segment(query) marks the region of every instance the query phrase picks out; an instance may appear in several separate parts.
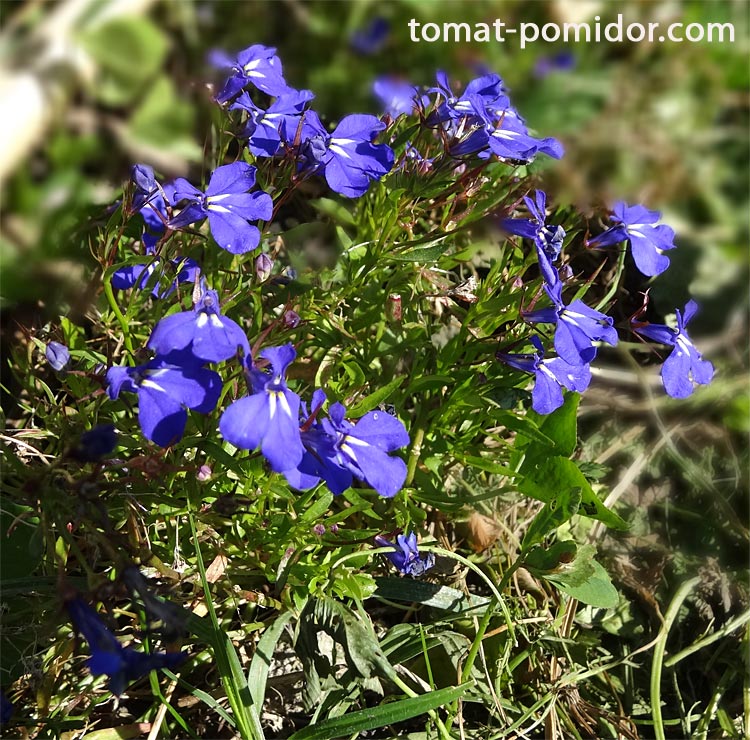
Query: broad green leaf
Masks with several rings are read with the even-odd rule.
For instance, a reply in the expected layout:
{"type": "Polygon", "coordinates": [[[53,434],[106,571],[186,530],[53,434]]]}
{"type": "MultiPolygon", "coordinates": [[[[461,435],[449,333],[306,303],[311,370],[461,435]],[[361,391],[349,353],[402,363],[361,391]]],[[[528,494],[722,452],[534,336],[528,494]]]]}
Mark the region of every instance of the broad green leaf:
{"type": "Polygon", "coordinates": [[[346,715],[312,725],[293,734],[289,740],[332,740],[368,730],[372,730],[416,717],[442,706],[449,704],[462,697],[471,686],[471,681],[454,687],[450,687],[411,698],[383,704],[373,708],[351,712],[346,715]]]}
{"type": "Polygon", "coordinates": [[[390,577],[378,577],[374,579],[378,587],[373,596],[410,603],[416,603],[454,613],[461,613],[484,606],[489,602],[489,598],[467,595],[455,589],[421,581],[390,577]]]}
{"type": "Polygon", "coordinates": [[[552,413],[544,417],[539,430],[554,442],[554,454],[570,457],[575,450],[577,442],[577,411],[581,395],[577,393],[568,393],[562,406],[552,413]]]}
{"type": "Polygon", "coordinates": [[[566,540],[556,542],[548,548],[540,546],[532,547],[525,557],[523,563],[524,567],[535,575],[542,577],[559,567],[563,564],[573,562],[577,553],[577,544],[572,541],[566,540]]]}
{"type": "Polygon", "coordinates": [[[592,559],[590,563],[593,571],[580,585],[573,585],[567,582],[564,576],[558,574],[543,576],[549,581],[553,583],[562,591],[581,602],[592,606],[604,608],[612,608],[616,606],[619,600],[619,595],[605,569],[596,561],[592,559]]]}
{"type": "Polygon", "coordinates": [[[566,457],[555,456],[538,461],[534,467],[524,465],[522,471],[523,477],[517,485],[521,492],[547,503],[565,491],[577,488],[581,491],[581,503],[578,513],[601,521],[608,526],[620,530],[627,529],[627,524],[616,514],[605,507],[574,462],[566,457]]]}
{"type": "Polygon", "coordinates": [[[577,513],[581,503],[581,489],[576,487],[562,489],[548,501],[535,517],[528,529],[523,539],[522,546],[524,548],[542,541],[545,536],[559,527],[577,513]]]}

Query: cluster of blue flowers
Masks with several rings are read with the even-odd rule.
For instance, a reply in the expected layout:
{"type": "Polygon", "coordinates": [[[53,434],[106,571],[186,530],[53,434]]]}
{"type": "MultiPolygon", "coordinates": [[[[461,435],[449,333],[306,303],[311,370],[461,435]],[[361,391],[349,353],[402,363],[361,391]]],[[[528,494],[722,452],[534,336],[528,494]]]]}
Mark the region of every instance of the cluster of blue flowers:
{"type": "Polygon", "coordinates": [[[140,425],[146,438],[163,447],[174,445],[183,436],[187,420],[187,408],[202,413],[212,413],[218,402],[223,384],[219,373],[205,366],[238,357],[247,376],[250,394],[233,402],[222,414],[219,424],[221,435],[237,448],[251,450],[259,448],[273,470],[284,474],[291,485],[300,490],[311,488],[322,479],[338,495],[351,486],[353,478],[365,481],[382,496],[392,497],[400,490],[406,477],[406,467],[402,459],[388,455],[410,442],[405,427],[396,417],[377,411],[370,412],[354,424],[345,420],[345,408],[339,403],[331,404],[328,420],[316,418],[327,398],[321,389],[314,394],[312,414],[296,393],[288,388],[285,378],[287,369],[297,354],[292,344],[265,348],[258,353],[263,362],[254,362],[246,334],[235,321],[221,313],[217,294],[202,283],[193,310],[168,315],[155,326],[146,346],[156,354],[153,359],[138,367],[114,366],[107,371],[106,379],[109,395],[114,401],[122,391],[137,393],[140,425]]]}
{"type": "MultiPolygon", "coordinates": [[[[507,232],[534,241],[545,292],[552,303],[551,307],[523,313],[525,320],[530,323],[551,324],[555,326],[554,345],[557,357],[546,357],[541,339],[535,335],[529,339],[535,351],[527,354],[497,353],[498,358],[515,368],[535,374],[535,383],[532,393],[532,407],[540,414],[548,414],[563,405],[563,388],[581,393],[587,389],[591,380],[590,364],[596,356],[599,342],[616,345],[618,336],[612,319],[577,299],[566,305],[562,295],[564,281],[553,263],[559,258],[566,232],[561,226],[549,226],[546,222],[546,193],[537,191],[533,200],[527,196],[523,199],[531,217],[527,219],[505,219],[502,224],[507,232]]],[[[657,222],[661,215],[640,205],[629,206],[621,202],[616,204],[611,214],[613,226],[587,242],[589,247],[601,248],[629,241],[636,266],[645,276],[654,277],[669,267],[669,259],[663,252],[675,247],[673,229],[657,222]]],[[[677,309],[678,329],[635,321],[631,328],[643,336],[674,348],[661,370],[666,393],[675,398],[683,398],[693,393],[694,383],[707,384],[712,379],[714,370],[710,362],[703,360],[686,333],[685,325],[697,310],[697,304],[691,300],[685,310],[685,320],[677,309]]]]}

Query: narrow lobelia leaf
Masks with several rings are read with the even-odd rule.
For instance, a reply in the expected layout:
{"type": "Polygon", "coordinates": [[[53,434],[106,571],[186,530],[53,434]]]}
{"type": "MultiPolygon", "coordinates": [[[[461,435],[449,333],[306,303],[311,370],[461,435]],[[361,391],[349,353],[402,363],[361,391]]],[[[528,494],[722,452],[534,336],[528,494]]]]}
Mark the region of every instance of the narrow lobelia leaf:
{"type": "Polygon", "coordinates": [[[377,707],[361,710],[307,727],[293,734],[289,740],[332,740],[368,730],[375,729],[413,718],[450,703],[462,697],[472,687],[472,682],[466,682],[454,687],[450,687],[415,697],[384,704],[377,707]]]}

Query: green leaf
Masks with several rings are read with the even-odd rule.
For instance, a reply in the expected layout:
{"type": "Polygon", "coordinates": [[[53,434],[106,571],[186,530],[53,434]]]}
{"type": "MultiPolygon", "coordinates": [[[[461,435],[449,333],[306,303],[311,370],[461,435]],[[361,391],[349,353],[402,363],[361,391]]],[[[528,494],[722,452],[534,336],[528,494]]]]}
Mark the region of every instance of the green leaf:
{"type": "Polygon", "coordinates": [[[526,548],[541,541],[547,534],[555,530],[577,513],[581,503],[581,488],[575,487],[561,490],[558,494],[553,496],[537,514],[528,529],[523,539],[522,547],[526,548]]]}
{"type": "Polygon", "coordinates": [[[356,222],[352,214],[341,201],[325,198],[320,198],[309,202],[313,207],[321,213],[330,217],[336,223],[346,226],[355,226],[356,222]]]}
{"type": "Polygon", "coordinates": [[[546,416],[540,426],[540,431],[553,441],[554,447],[554,453],[566,457],[572,456],[577,444],[577,411],[581,395],[577,393],[567,393],[564,404],[554,412],[546,416]]]}
{"type": "Polygon", "coordinates": [[[347,414],[353,418],[361,416],[377,407],[381,403],[385,401],[391,394],[395,390],[402,384],[405,376],[397,376],[390,381],[349,408],[347,414]]]}
{"type": "Polygon", "coordinates": [[[109,105],[124,105],[132,101],[142,89],[145,83],[157,74],[162,67],[168,48],[168,39],[158,26],[146,18],[131,16],[116,18],[83,33],[80,38],[80,43],[98,65],[100,73],[95,89],[99,98],[109,105]]]}
{"type": "Polygon", "coordinates": [[[604,608],[613,608],[618,605],[619,595],[605,569],[595,560],[590,559],[589,564],[591,572],[580,584],[574,585],[566,574],[544,575],[545,579],[553,583],[562,591],[581,602],[592,606],[604,608]]]}
{"type": "Polygon", "coordinates": [[[575,560],[578,548],[575,542],[568,540],[556,542],[548,548],[537,546],[533,547],[526,555],[523,562],[523,567],[530,571],[535,575],[542,577],[550,573],[563,564],[572,562],[575,560]]]}
{"type": "Polygon", "coordinates": [[[629,526],[618,515],[606,508],[574,462],[566,457],[556,456],[537,461],[534,467],[524,465],[521,470],[523,477],[517,485],[519,491],[544,502],[548,502],[557,497],[563,492],[578,488],[581,493],[581,502],[578,513],[601,521],[611,528],[623,530],[629,526]]]}
{"type": "Polygon", "coordinates": [[[312,725],[293,734],[289,740],[331,740],[382,727],[413,718],[450,703],[462,697],[472,685],[471,681],[454,687],[450,687],[419,696],[385,704],[373,708],[351,712],[346,715],[312,725]]]}
{"type": "Polygon", "coordinates": [[[447,251],[451,248],[452,243],[446,243],[445,238],[441,239],[427,246],[419,247],[400,253],[392,253],[387,256],[391,259],[400,262],[435,262],[447,251]]]}
{"type": "Polygon", "coordinates": [[[290,612],[284,612],[278,616],[271,626],[264,631],[256,646],[247,677],[247,683],[252,697],[253,703],[259,710],[263,705],[267,678],[274,651],[284,629],[294,615],[290,612]]]}
{"type": "Polygon", "coordinates": [[[373,595],[385,599],[410,603],[417,603],[457,614],[484,607],[491,599],[469,595],[452,588],[415,580],[393,577],[375,577],[377,588],[373,595]]]}

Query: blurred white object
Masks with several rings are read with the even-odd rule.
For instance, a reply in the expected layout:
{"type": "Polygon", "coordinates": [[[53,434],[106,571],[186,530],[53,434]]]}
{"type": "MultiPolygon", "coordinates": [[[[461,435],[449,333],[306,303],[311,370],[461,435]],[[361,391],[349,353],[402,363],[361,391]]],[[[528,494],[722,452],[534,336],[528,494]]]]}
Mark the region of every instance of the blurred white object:
{"type": "Polygon", "coordinates": [[[76,36],[94,30],[104,23],[120,17],[143,15],[155,0],[69,0],[53,8],[32,33],[30,38],[19,45],[32,58],[30,50],[34,49],[33,60],[23,69],[8,69],[8,46],[15,29],[11,18],[0,38],[0,45],[5,47],[3,57],[4,63],[0,70],[0,185],[43,138],[48,125],[52,119],[58,116],[75,89],[94,79],[96,72],[93,62],[76,41],[76,36]]]}

